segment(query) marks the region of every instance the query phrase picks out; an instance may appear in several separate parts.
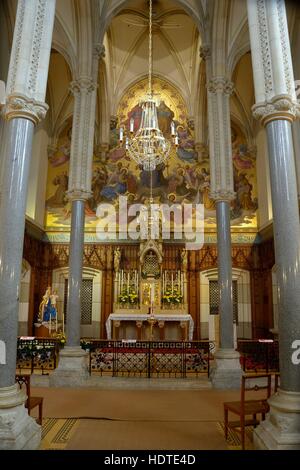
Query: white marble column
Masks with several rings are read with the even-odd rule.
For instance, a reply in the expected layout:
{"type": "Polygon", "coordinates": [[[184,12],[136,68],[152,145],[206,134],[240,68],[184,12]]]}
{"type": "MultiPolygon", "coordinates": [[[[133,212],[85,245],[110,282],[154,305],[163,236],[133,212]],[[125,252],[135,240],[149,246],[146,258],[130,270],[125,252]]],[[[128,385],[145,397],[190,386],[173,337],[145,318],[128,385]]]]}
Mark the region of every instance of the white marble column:
{"type": "Polygon", "coordinates": [[[0,212],[0,339],[6,346],[6,363],[0,365],[0,449],[36,449],[40,441],[40,428],[33,419],[29,417],[24,405],[26,396],[19,392],[15,382],[19,295],[25,221],[26,199],[33,138],[35,125],[44,117],[48,108],[44,101],[45,97],[55,10],[55,0],[19,0],[18,4],[6,91],[4,114],[7,121],[5,131],[3,179],[0,212]]]}
{"type": "MultiPolygon", "coordinates": [[[[233,84],[224,77],[213,77],[208,82],[208,108],[211,186],[211,198],[216,201],[217,240],[218,248],[218,273],[219,295],[220,337],[220,348],[215,354],[215,365],[212,369],[211,376],[212,385],[216,388],[239,388],[241,381],[241,367],[239,361],[239,354],[234,348],[233,302],[232,295],[232,275],[230,217],[230,205],[235,196],[233,189],[233,171],[231,137],[230,110],[230,96],[233,90],[233,84]]],[[[209,62],[207,62],[207,68],[209,73],[209,62]]]]}
{"type": "MultiPolygon", "coordinates": [[[[59,366],[50,378],[50,384],[57,387],[64,386],[82,386],[88,378],[88,370],[86,360],[86,353],[80,346],[81,312],[81,294],[84,239],[85,201],[91,196],[91,188],[95,119],[97,86],[94,80],[88,77],[82,77],[71,83],[71,88],[74,95],[74,109],[72,131],[71,152],[68,197],[72,202],[71,237],[69,263],[69,284],[66,329],[67,342],[65,348],[60,354],[59,366]]],[[[95,62],[99,58],[95,56],[95,62]]]]}
{"type": "Polygon", "coordinates": [[[292,121],[299,115],[299,106],[296,99],[286,14],[284,1],[248,0],[247,4],[255,90],[256,103],[253,107],[253,114],[266,128],[268,144],[272,199],[275,254],[279,292],[278,302],[279,320],[280,391],[269,400],[270,412],[265,420],[254,430],[254,441],[256,448],[267,449],[300,449],[300,365],[297,360],[296,347],[300,340],[300,232],[296,174],[291,126],[292,121]]]}

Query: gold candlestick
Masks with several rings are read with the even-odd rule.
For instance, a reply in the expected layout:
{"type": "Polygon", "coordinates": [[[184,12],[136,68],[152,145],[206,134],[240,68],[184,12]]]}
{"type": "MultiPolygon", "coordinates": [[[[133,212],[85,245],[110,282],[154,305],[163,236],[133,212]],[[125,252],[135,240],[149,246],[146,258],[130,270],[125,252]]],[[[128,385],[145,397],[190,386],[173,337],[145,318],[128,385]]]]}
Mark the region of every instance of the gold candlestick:
{"type": "Polygon", "coordinates": [[[153,328],[154,326],[157,322],[157,320],[156,320],[154,315],[151,311],[150,317],[147,320],[150,326],[150,340],[151,342],[154,338],[153,333],[153,328]]]}

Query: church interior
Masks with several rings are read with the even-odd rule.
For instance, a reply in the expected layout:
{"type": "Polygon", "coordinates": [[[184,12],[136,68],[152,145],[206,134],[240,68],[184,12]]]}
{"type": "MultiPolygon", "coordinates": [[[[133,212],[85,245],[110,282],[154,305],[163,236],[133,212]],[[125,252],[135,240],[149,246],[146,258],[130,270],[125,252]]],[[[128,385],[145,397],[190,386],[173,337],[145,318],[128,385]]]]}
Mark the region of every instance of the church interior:
{"type": "Polygon", "coordinates": [[[155,449],[231,450],[235,449],[300,450],[300,234],[299,211],[300,165],[300,58],[300,6],[292,0],[1,0],[0,9],[0,449],[60,450],[155,449]]]}

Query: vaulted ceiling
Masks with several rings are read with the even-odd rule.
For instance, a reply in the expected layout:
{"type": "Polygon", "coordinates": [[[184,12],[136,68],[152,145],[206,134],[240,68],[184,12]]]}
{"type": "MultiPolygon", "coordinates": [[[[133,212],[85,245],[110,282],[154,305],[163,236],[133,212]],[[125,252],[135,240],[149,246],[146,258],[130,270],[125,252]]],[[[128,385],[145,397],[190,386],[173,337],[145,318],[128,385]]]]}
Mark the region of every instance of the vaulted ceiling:
{"type": "MultiPolygon", "coordinates": [[[[153,74],[166,78],[182,91],[187,104],[191,105],[193,95],[196,87],[195,78],[198,74],[200,61],[199,54],[200,40],[197,27],[191,17],[181,8],[171,0],[159,0],[154,2],[153,9],[153,74]]],[[[110,89],[117,102],[129,85],[148,74],[148,22],[148,5],[146,0],[130,0],[125,7],[112,21],[107,33],[106,42],[110,59],[110,89]]]]}

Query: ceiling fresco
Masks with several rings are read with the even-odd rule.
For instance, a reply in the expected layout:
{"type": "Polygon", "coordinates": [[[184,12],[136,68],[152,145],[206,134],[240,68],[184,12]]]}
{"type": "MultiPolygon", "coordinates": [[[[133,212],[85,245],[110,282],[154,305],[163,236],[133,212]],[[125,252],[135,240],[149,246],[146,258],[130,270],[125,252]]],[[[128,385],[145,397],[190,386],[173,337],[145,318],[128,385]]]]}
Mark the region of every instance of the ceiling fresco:
{"type": "MultiPolygon", "coordinates": [[[[161,164],[152,174],[153,196],[156,203],[203,203],[205,210],[205,231],[216,231],[216,216],[215,203],[209,198],[210,184],[209,155],[202,152],[200,158],[195,148],[194,135],[194,120],[188,116],[186,106],[178,90],[162,79],[155,77],[153,81],[154,95],[160,103],[158,110],[159,125],[166,138],[170,138],[170,127],[172,120],[175,122],[179,137],[179,145],[177,149],[173,147],[166,164],[161,164]]],[[[119,144],[119,129],[122,125],[128,130],[130,118],[133,116],[135,131],[139,128],[141,113],[140,103],[147,92],[148,80],[144,79],[133,86],[125,93],[119,104],[117,116],[111,118],[110,129],[110,147],[105,159],[102,155],[94,155],[93,165],[92,196],[86,204],[86,231],[95,232],[97,222],[96,211],[98,204],[104,202],[113,204],[117,208],[120,195],[128,197],[129,203],[148,203],[150,194],[150,173],[139,167],[126,153],[125,148],[119,144]]],[[[240,231],[255,231],[257,227],[256,213],[257,209],[257,195],[254,153],[249,148],[245,137],[237,125],[232,124],[232,147],[233,153],[234,187],[237,196],[231,207],[231,227],[240,231]]],[[[70,156],[71,122],[59,136],[57,151],[49,157],[46,205],[46,231],[69,231],[71,206],[66,196],[68,185],[68,172],[70,156]]]]}

